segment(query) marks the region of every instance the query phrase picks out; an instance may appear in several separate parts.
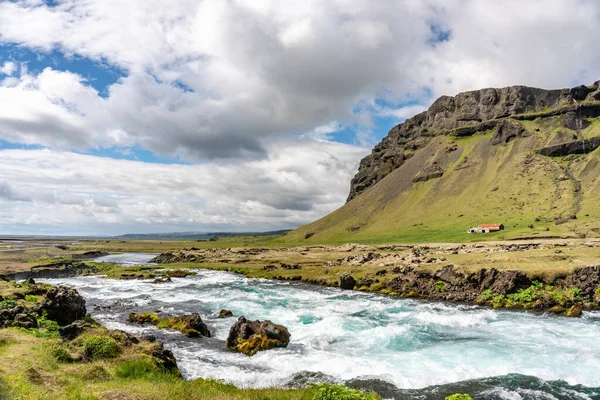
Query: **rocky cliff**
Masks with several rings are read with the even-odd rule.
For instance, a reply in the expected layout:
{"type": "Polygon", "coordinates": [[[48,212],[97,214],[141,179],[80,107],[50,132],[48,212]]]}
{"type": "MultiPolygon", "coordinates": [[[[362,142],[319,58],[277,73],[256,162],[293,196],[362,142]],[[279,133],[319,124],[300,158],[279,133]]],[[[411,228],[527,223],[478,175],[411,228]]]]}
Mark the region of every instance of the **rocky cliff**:
{"type": "MultiPolygon", "coordinates": [[[[589,124],[588,118],[598,117],[600,113],[600,105],[595,103],[600,101],[600,80],[589,86],[580,86],[569,89],[555,90],[547,90],[522,86],[515,86],[498,89],[490,88],[461,93],[453,97],[443,96],[436,100],[427,111],[421,113],[392,128],[384,139],[373,149],[372,153],[361,160],[359,170],[352,180],[348,201],[353,199],[401,166],[419,150],[426,147],[435,137],[442,135],[467,136],[479,132],[495,129],[493,144],[507,143],[516,137],[528,134],[516,121],[555,116],[561,116],[561,126],[575,131],[586,128],[589,124]]],[[[423,181],[440,176],[444,172],[434,166],[429,166],[431,171],[423,170],[417,181],[423,181]]]]}

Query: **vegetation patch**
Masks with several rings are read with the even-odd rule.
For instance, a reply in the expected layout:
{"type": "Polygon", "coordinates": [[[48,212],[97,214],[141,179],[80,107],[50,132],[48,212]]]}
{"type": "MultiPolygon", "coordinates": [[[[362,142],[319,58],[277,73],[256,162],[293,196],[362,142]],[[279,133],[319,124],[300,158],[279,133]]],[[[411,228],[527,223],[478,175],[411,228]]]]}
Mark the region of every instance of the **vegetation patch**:
{"type": "Polygon", "coordinates": [[[84,339],[83,344],[84,352],[87,357],[91,359],[108,359],[117,357],[121,352],[117,342],[111,337],[107,335],[93,335],[84,339]]]}
{"type": "Polygon", "coordinates": [[[313,400],[373,400],[380,399],[380,397],[373,393],[368,393],[354,389],[352,389],[339,385],[323,384],[318,386],[318,389],[313,398],[313,400]]]}

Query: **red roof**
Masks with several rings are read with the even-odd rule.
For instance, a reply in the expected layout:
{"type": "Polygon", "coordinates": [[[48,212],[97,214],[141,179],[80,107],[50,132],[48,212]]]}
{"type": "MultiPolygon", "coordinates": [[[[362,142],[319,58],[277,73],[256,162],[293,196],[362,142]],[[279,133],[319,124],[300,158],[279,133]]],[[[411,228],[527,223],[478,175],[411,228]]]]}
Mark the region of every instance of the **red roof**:
{"type": "Polygon", "coordinates": [[[479,227],[482,228],[498,228],[504,225],[500,224],[480,224],[479,227]]]}

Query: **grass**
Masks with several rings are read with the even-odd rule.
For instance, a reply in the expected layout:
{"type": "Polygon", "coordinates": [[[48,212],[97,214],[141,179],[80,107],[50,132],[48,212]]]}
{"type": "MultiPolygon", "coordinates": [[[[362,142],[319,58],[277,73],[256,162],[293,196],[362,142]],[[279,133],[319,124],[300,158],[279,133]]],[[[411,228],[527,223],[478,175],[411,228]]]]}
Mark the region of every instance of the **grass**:
{"type": "MultiPolygon", "coordinates": [[[[175,375],[163,371],[138,347],[121,347],[122,354],[112,358],[98,357],[90,359],[79,359],[57,339],[45,339],[26,334],[16,329],[0,329],[0,399],[62,400],[85,399],[93,400],[120,399],[137,399],[160,400],[167,398],[175,400],[236,399],[265,400],[313,400],[318,393],[323,392],[323,386],[316,386],[303,389],[240,389],[234,386],[211,380],[198,379],[193,381],[187,381],[175,375]]],[[[102,333],[95,333],[79,344],[75,341],[68,345],[74,348],[102,333]]],[[[348,399],[379,399],[374,395],[366,395],[360,392],[362,397],[348,397],[348,399]]],[[[345,390],[333,385],[331,389],[342,392],[345,390]]]]}

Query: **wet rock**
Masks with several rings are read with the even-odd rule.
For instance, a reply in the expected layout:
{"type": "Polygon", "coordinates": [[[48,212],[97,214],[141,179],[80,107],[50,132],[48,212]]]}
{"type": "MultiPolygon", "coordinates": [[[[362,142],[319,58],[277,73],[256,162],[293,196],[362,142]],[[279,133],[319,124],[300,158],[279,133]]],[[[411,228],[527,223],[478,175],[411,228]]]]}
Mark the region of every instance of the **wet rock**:
{"type": "Polygon", "coordinates": [[[284,385],[286,388],[295,389],[299,389],[308,387],[315,384],[329,383],[333,384],[337,384],[341,383],[334,377],[320,372],[306,371],[302,371],[293,375],[289,381],[284,385]]]}
{"type": "Polygon", "coordinates": [[[582,314],[582,307],[579,305],[574,305],[568,309],[564,314],[568,317],[580,317],[582,314]]]}
{"type": "Polygon", "coordinates": [[[177,317],[171,318],[172,323],[175,328],[180,326],[183,328],[176,328],[189,337],[196,337],[200,336],[211,337],[210,331],[206,325],[202,320],[198,313],[194,313],[186,315],[177,317]]]}
{"type": "Polygon", "coordinates": [[[557,306],[554,306],[549,309],[548,310],[549,313],[560,314],[564,313],[565,309],[561,306],[559,305],[555,305],[557,306]]]}
{"type": "Polygon", "coordinates": [[[227,318],[235,316],[231,313],[233,312],[227,309],[221,309],[219,313],[218,318],[227,318]]]}
{"type": "Polygon", "coordinates": [[[153,283],[158,284],[168,283],[172,283],[172,281],[170,277],[168,276],[161,276],[154,279],[153,283]]]}
{"type": "Polygon", "coordinates": [[[275,324],[268,320],[262,321],[257,320],[253,321],[246,320],[242,315],[231,328],[226,342],[228,348],[232,349],[250,356],[255,354],[256,352],[270,349],[278,347],[287,347],[291,336],[288,330],[284,326],[275,324]]]}
{"type": "Polygon", "coordinates": [[[44,300],[39,307],[39,311],[45,311],[49,319],[56,321],[59,325],[63,326],[68,325],[75,321],[84,317],[86,313],[85,299],[74,289],[62,286],[49,290],[44,300]]]}
{"type": "Polygon", "coordinates": [[[346,273],[342,273],[339,277],[339,286],[341,289],[350,290],[354,289],[355,286],[357,282],[356,281],[350,274],[346,273]]]}
{"type": "Polygon", "coordinates": [[[181,316],[171,317],[165,317],[161,318],[158,314],[146,312],[141,314],[131,313],[128,318],[128,321],[140,324],[151,324],[160,329],[172,329],[177,330],[189,337],[197,337],[202,336],[207,337],[211,337],[210,331],[206,325],[202,320],[198,313],[194,313],[181,316]]]}

